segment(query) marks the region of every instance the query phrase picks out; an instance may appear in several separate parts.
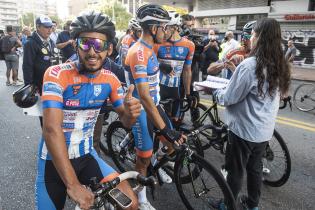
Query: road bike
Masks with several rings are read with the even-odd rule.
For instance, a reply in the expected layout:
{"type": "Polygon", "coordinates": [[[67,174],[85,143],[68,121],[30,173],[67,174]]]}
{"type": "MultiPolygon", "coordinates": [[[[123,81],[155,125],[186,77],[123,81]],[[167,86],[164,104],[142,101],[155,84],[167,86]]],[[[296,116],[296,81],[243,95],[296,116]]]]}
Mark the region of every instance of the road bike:
{"type": "MultiPolygon", "coordinates": [[[[203,151],[200,147],[199,142],[199,133],[206,129],[211,129],[212,125],[208,125],[189,132],[187,135],[188,139],[186,143],[179,147],[174,146],[175,150],[175,154],[171,155],[163,154],[160,158],[157,164],[151,164],[148,168],[148,174],[157,177],[160,185],[163,184],[159,176],[158,171],[161,167],[167,174],[172,177],[175,182],[177,190],[185,206],[191,210],[196,209],[218,209],[218,206],[224,202],[228,207],[228,209],[235,209],[235,203],[231,191],[221,173],[210,163],[203,158],[203,151]],[[174,167],[170,166],[167,163],[175,161],[174,167]]],[[[124,127],[120,121],[116,121],[109,126],[107,136],[107,141],[109,152],[115,164],[121,172],[130,170],[134,170],[136,161],[135,142],[131,130],[124,127]]],[[[157,155],[161,149],[158,139],[158,131],[154,131],[154,155],[157,155]]]]}
{"type": "Polygon", "coordinates": [[[303,83],[297,87],[293,95],[293,101],[295,106],[300,110],[306,112],[310,111],[315,109],[315,85],[310,83],[303,83]]]}
{"type": "MultiPolygon", "coordinates": [[[[134,181],[134,185],[133,190],[136,193],[142,190],[143,186],[148,186],[154,189],[157,184],[156,178],[152,177],[145,177],[135,171],[129,171],[121,174],[117,177],[111,181],[104,183],[99,183],[96,177],[92,178],[89,186],[87,186],[94,194],[95,197],[94,204],[90,209],[97,210],[112,210],[128,208],[132,205],[132,200],[125,194],[116,187],[122,182],[126,180],[130,181],[134,181]]],[[[81,210],[78,205],[75,208],[75,210],[81,210]]]]}
{"type": "MultiPolygon", "coordinates": [[[[274,187],[279,187],[285,184],[289,178],[291,171],[291,160],[289,152],[285,142],[279,133],[275,129],[271,140],[267,144],[265,153],[263,157],[263,182],[267,185],[274,187]]],[[[182,120],[183,124],[176,127],[178,130],[182,130],[186,132],[196,129],[202,126],[211,124],[215,126],[225,128],[224,122],[220,119],[218,110],[218,106],[212,95],[213,104],[209,107],[207,107],[201,103],[196,104],[199,111],[199,116],[194,119],[187,115],[180,113],[183,115],[182,120]]],[[[213,148],[220,151],[221,154],[225,155],[226,146],[228,139],[228,129],[224,128],[219,132],[213,132],[213,129],[207,129],[200,132],[199,137],[200,143],[203,150],[206,150],[210,148],[213,148]]],[[[285,108],[288,102],[290,105],[290,99],[285,99],[280,108],[285,108]]],[[[169,103],[171,104],[174,102],[170,98],[169,103]]],[[[185,103],[184,99],[180,100],[185,103]]]]}

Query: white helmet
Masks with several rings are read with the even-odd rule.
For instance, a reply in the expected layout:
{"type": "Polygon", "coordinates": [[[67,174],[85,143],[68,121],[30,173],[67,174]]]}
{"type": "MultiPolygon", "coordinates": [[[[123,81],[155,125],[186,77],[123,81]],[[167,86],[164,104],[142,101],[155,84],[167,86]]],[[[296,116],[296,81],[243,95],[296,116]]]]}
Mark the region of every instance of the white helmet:
{"type": "Polygon", "coordinates": [[[180,16],[177,12],[173,11],[169,11],[169,15],[171,19],[167,24],[168,25],[175,25],[180,26],[181,24],[181,20],[180,16]]]}
{"type": "Polygon", "coordinates": [[[141,27],[138,22],[135,18],[131,18],[128,24],[129,29],[141,29],[141,27]]]}

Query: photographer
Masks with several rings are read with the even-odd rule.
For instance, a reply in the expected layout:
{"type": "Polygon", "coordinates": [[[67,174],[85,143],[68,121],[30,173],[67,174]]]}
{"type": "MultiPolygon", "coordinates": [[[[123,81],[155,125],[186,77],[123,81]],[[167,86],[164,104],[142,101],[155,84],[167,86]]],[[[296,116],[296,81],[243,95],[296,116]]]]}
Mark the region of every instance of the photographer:
{"type": "Polygon", "coordinates": [[[202,63],[201,64],[202,76],[202,80],[205,80],[207,76],[207,69],[211,63],[216,62],[219,58],[219,54],[221,51],[220,43],[217,39],[217,37],[214,30],[210,29],[208,33],[208,37],[204,42],[205,46],[203,51],[203,55],[204,59],[202,63]]]}

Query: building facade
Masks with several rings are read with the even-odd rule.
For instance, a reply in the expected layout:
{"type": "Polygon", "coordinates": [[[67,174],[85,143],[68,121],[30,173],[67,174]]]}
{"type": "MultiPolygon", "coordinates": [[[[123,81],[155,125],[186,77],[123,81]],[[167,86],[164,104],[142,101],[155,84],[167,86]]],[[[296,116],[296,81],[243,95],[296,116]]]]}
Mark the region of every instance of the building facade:
{"type": "Polygon", "coordinates": [[[6,25],[9,25],[18,26],[18,18],[19,20],[18,11],[17,0],[0,0],[0,30],[4,30],[6,25]]]}

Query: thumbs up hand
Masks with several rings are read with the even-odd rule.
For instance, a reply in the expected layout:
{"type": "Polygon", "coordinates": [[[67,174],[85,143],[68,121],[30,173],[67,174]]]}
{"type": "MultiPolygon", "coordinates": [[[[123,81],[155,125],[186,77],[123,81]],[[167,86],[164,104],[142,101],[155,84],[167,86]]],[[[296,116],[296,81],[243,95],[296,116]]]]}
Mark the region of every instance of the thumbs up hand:
{"type": "Polygon", "coordinates": [[[135,88],[133,84],[131,85],[130,85],[125,96],[124,102],[125,112],[132,121],[136,119],[140,114],[141,110],[141,106],[140,101],[132,96],[134,89],[135,88]]]}

